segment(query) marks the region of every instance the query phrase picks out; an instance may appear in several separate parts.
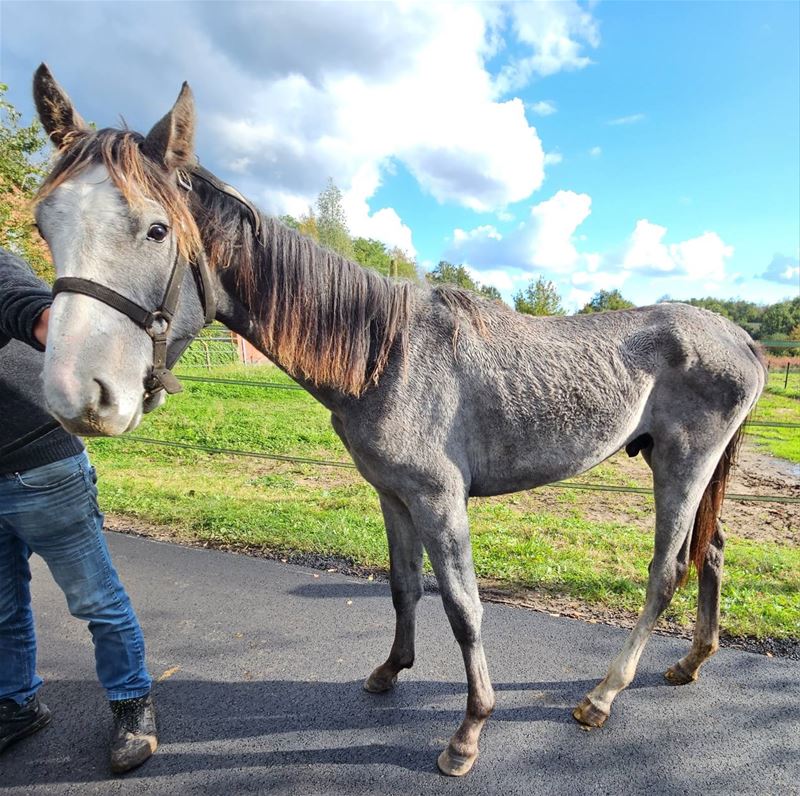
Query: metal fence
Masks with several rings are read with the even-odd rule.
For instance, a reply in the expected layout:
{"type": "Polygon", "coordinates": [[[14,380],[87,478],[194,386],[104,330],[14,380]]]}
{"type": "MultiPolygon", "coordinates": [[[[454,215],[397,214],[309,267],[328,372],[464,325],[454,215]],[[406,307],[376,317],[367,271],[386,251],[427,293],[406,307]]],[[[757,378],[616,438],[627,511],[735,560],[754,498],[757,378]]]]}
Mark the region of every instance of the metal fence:
{"type": "MultiPolygon", "coordinates": [[[[210,326],[189,348],[181,360],[182,368],[200,368],[208,370],[216,365],[223,365],[238,362],[238,347],[229,332],[222,327],[210,326]]],[[[346,469],[355,469],[353,462],[327,460],[201,445],[172,440],[157,439],[128,434],[117,439],[148,445],[199,451],[208,453],[346,469]]],[[[239,386],[259,389],[304,390],[299,384],[206,376],[181,373],[181,380],[194,383],[239,386]]],[[[557,488],[652,495],[652,489],[569,481],[564,481],[546,485],[557,488]]],[[[726,499],[738,501],[800,504],[800,497],[781,495],[728,494],[726,499]]],[[[791,430],[800,430],[800,423],[750,420],[747,427],[764,427],[791,430]]]]}
{"type": "Polygon", "coordinates": [[[232,334],[228,329],[220,324],[215,323],[203,329],[188,347],[182,356],[180,361],[182,367],[210,369],[217,366],[239,363],[239,357],[236,343],[232,334]]]}

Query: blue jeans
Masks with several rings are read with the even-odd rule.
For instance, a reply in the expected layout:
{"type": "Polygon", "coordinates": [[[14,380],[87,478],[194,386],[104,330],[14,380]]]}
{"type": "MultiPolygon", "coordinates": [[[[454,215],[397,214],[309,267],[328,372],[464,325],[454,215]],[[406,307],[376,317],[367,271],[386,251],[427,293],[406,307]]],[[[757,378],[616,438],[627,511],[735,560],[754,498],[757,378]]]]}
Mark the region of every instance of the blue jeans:
{"type": "Polygon", "coordinates": [[[19,473],[0,474],[0,699],[11,698],[21,704],[43,684],[36,672],[36,643],[29,585],[31,577],[29,558],[32,552],[42,557],[64,593],[71,615],[88,622],[94,643],[97,675],[112,701],[146,695],[150,691],[151,679],[146,668],[143,636],[129,599],[112,564],[102,531],[103,517],[98,508],[95,472],[84,453],[19,473]]]}

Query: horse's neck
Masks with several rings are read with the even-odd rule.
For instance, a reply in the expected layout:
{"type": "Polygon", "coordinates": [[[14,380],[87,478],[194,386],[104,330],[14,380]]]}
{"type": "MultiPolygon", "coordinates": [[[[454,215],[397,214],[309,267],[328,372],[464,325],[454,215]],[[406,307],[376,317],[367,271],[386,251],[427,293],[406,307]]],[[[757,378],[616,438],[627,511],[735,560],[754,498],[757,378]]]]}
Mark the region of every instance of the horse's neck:
{"type": "Polygon", "coordinates": [[[223,299],[219,315],[229,325],[288,372],[312,385],[323,386],[355,396],[380,377],[398,343],[404,353],[411,306],[411,286],[396,284],[320,246],[272,218],[260,216],[257,224],[242,226],[241,212],[219,201],[219,193],[206,198],[207,225],[202,234],[211,260],[215,263],[223,299]]]}

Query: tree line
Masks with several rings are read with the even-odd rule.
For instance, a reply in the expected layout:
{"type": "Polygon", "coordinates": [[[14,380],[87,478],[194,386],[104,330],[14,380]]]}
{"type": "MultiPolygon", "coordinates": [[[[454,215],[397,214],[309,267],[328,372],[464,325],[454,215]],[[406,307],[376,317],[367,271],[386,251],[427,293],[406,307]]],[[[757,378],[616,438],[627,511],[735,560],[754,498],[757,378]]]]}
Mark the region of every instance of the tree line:
{"type": "MultiPolygon", "coordinates": [[[[53,272],[48,250],[33,226],[30,210],[34,195],[45,173],[47,142],[37,120],[26,126],[21,124],[21,114],[4,98],[8,87],[0,82],[0,246],[16,253],[26,259],[41,277],[52,280],[53,272]]],[[[464,264],[454,264],[442,259],[431,272],[421,274],[413,257],[398,247],[390,247],[379,240],[350,235],[340,190],[330,178],[313,205],[299,219],[287,214],[280,218],[284,223],[347,258],[389,277],[433,284],[451,284],[474,292],[491,300],[502,301],[501,293],[496,287],[478,282],[464,264]]],[[[744,328],[757,339],[800,341],[800,297],[768,305],[741,300],[725,300],[712,297],[689,299],[686,303],[714,311],[730,319],[744,328]]],[[[556,285],[540,274],[512,296],[514,309],[521,313],[537,316],[566,314],[556,285]]],[[[590,313],[629,308],[636,306],[616,290],[599,290],[577,313],[590,313]]],[[[663,296],[658,303],[671,301],[670,296],[663,296]]]]}

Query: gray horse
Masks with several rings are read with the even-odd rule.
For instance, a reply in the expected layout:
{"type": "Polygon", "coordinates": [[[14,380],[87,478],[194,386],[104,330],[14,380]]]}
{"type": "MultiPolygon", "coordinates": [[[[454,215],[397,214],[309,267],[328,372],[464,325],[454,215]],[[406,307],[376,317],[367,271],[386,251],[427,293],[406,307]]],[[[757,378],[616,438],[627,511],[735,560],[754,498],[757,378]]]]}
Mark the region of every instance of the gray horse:
{"type": "MultiPolygon", "coordinates": [[[[104,285],[142,308],[159,307],[177,262],[209,259],[217,318],[263,351],[331,411],[332,423],[364,478],[377,489],[388,535],[396,630],[389,656],[366,680],[365,689],[378,693],[392,688],[400,671],[414,664],[415,609],[422,592],[423,548],[429,554],[452,630],[462,650],[468,682],[467,714],[437,762],[444,774],[465,775],[477,757],[480,730],[496,704],[481,641],[481,608],[473,565],[467,515],[467,499],[528,489],[577,475],[625,447],[630,455],[642,454],[652,470],[656,506],[655,543],[644,610],[605,677],[574,710],[573,716],[585,725],[602,726],[618,693],[631,682],[647,639],[693,560],[699,573],[699,604],[693,646],[665,675],[676,685],[691,682],[718,646],[719,599],[724,539],[717,519],[740,428],[762,392],[766,371],[747,333],[718,315],[679,304],[564,318],[532,318],[454,288],[430,289],[387,279],[347,261],[257,211],[242,196],[197,167],[193,152],[194,104],[186,84],[172,110],[145,136],[126,130],[89,130],[43,64],[34,78],[34,95],[43,125],[60,154],[38,197],[37,224],[50,246],[59,278],[104,285]]],[[[117,434],[133,428],[162,395],[152,390],[153,334],[104,297],[65,288],[54,300],[46,358],[45,391],[51,411],[68,429],[81,434],[117,434]]],[[[203,324],[201,293],[187,268],[180,281],[181,297],[168,328],[170,361],[203,324]]]]}

